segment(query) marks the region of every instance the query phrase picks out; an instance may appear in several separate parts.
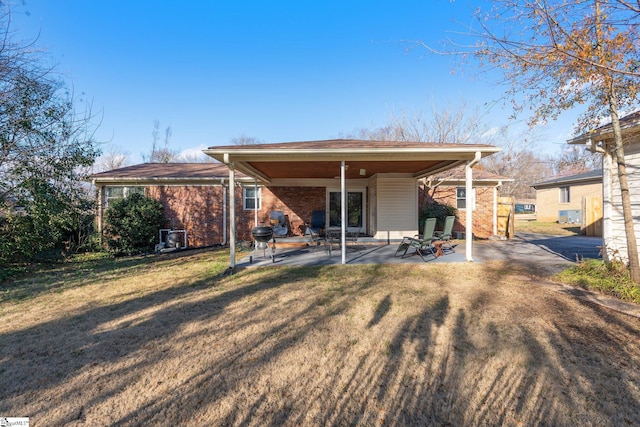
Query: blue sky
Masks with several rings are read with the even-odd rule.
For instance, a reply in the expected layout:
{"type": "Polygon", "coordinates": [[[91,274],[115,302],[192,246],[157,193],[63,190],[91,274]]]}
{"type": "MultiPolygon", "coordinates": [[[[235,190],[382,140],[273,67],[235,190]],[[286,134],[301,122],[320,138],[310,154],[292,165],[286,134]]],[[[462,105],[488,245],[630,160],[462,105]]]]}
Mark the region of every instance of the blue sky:
{"type": "MultiPolygon", "coordinates": [[[[430,55],[422,48],[409,49],[408,40],[420,40],[434,45],[471,20],[472,8],[485,0],[309,1],[138,1],[26,0],[25,4],[13,8],[12,28],[22,39],[31,40],[37,36],[37,46],[44,48],[77,96],[92,103],[93,112],[101,116],[96,139],[125,148],[135,164],[150,150],[154,120],[172,128],[171,146],[178,150],[202,149],[209,146],[229,144],[232,138],[245,135],[269,142],[280,142],[337,138],[356,129],[383,126],[394,113],[429,112],[433,104],[451,104],[463,99],[471,106],[494,105],[486,111],[490,126],[503,126],[510,112],[495,105],[503,89],[468,72],[453,72],[452,57],[430,55]]],[[[546,126],[544,152],[557,152],[571,131],[571,120],[546,126]]]]}

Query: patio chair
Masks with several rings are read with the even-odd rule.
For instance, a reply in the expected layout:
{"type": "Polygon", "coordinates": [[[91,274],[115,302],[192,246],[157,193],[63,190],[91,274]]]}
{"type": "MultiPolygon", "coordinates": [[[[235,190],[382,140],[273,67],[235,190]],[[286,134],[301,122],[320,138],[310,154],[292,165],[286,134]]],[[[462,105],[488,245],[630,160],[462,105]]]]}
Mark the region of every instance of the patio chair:
{"type": "Polygon", "coordinates": [[[445,242],[442,247],[443,250],[449,250],[455,253],[455,247],[451,243],[451,238],[453,230],[453,226],[455,222],[455,216],[446,216],[445,222],[443,231],[436,231],[434,234],[437,239],[445,242]]]}
{"type": "Polygon", "coordinates": [[[400,254],[401,258],[408,256],[407,253],[411,247],[415,250],[408,255],[418,254],[425,262],[426,260],[424,256],[428,253],[436,257],[436,251],[432,244],[434,240],[434,235],[436,220],[436,218],[427,218],[424,225],[423,234],[412,237],[404,237],[394,256],[398,256],[400,254]]]}
{"type": "Polygon", "coordinates": [[[325,210],[313,210],[311,218],[311,222],[305,225],[309,233],[314,233],[320,236],[324,235],[325,223],[325,210]]]}
{"type": "Polygon", "coordinates": [[[283,211],[272,211],[270,215],[270,223],[273,228],[274,232],[274,237],[286,237],[288,234],[288,229],[283,211]]]}
{"type": "Polygon", "coordinates": [[[314,210],[312,214],[311,222],[306,224],[305,235],[309,235],[311,240],[310,246],[312,246],[314,251],[319,246],[322,244],[325,226],[325,210],[314,210]]]}

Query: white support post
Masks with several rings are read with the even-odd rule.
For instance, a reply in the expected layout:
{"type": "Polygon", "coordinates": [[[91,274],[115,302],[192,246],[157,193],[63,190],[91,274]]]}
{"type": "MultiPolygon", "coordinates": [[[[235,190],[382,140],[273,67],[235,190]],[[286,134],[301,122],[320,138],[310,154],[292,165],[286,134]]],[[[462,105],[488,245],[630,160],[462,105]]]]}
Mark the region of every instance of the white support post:
{"type": "Polygon", "coordinates": [[[346,193],[345,170],[346,168],[345,161],[341,161],[341,250],[341,263],[346,265],[346,216],[347,218],[346,193]]]}
{"type": "Polygon", "coordinates": [[[466,209],[465,240],[466,261],[472,262],[473,260],[472,248],[473,230],[472,231],[473,223],[473,208],[472,167],[470,166],[470,162],[467,162],[465,169],[465,205],[466,209]]]}
{"type": "Polygon", "coordinates": [[[235,269],[236,247],[236,224],[235,201],[235,172],[234,165],[232,162],[227,164],[229,168],[229,197],[230,225],[229,241],[230,249],[230,262],[229,269],[231,270],[235,269]]]}
{"type": "Polygon", "coordinates": [[[227,187],[224,183],[224,180],[222,180],[223,192],[223,214],[222,229],[223,235],[222,244],[224,247],[227,243],[227,204],[228,206],[227,197],[227,192],[228,194],[227,187]]]}
{"type": "Polygon", "coordinates": [[[466,260],[469,262],[473,262],[473,217],[473,210],[475,203],[475,197],[473,193],[473,183],[472,179],[473,177],[472,168],[481,158],[481,152],[476,152],[473,160],[467,162],[465,166],[465,208],[466,212],[465,231],[465,244],[466,260]]]}

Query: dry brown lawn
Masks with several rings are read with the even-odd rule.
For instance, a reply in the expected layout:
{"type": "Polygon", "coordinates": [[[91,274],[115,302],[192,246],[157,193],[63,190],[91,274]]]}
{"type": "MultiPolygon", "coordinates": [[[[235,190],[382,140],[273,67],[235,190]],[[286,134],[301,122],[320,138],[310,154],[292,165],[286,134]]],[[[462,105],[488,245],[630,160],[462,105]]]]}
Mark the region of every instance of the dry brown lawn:
{"type": "Polygon", "coordinates": [[[514,225],[516,233],[517,232],[537,233],[541,234],[561,236],[574,235],[579,235],[581,231],[580,229],[580,225],[572,224],[563,224],[555,222],[542,222],[536,221],[518,220],[518,216],[516,214],[514,225]]]}
{"type": "Polygon", "coordinates": [[[368,266],[276,267],[243,270],[232,276],[221,276],[224,254],[206,251],[116,262],[103,269],[98,264],[72,269],[65,267],[4,291],[0,305],[0,416],[29,416],[32,426],[85,425],[89,426],[320,425],[551,425],[640,425],[640,320],[575,298],[515,269],[496,263],[368,266]]]}

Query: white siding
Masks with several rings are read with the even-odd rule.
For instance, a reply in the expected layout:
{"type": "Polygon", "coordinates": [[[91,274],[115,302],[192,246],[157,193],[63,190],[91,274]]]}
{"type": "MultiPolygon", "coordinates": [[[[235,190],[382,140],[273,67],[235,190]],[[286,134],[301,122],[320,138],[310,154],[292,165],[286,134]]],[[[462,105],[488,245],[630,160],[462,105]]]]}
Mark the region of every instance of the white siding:
{"type": "MultiPolygon", "coordinates": [[[[607,154],[604,159],[603,188],[604,217],[603,238],[606,251],[606,260],[620,260],[628,263],[628,257],[619,182],[617,175],[617,163],[607,154]]],[[[627,164],[627,171],[636,239],[640,247],[640,142],[625,147],[625,157],[627,164]]]]}
{"type": "Polygon", "coordinates": [[[399,239],[405,236],[412,236],[417,234],[418,222],[418,200],[417,181],[413,178],[388,178],[380,177],[377,182],[377,224],[375,238],[382,239],[399,239]]]}
{"type": "Polygon", "coordinates": [[[372,180],[368,188],[368,199],[369,207],[368,205],[369,219],[369,232],[371,235],[375,235],[377,231],[377,181],[372,180]]]}

